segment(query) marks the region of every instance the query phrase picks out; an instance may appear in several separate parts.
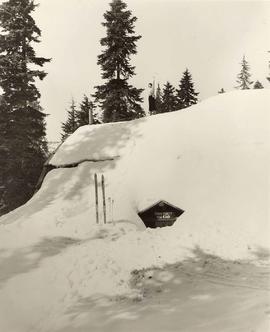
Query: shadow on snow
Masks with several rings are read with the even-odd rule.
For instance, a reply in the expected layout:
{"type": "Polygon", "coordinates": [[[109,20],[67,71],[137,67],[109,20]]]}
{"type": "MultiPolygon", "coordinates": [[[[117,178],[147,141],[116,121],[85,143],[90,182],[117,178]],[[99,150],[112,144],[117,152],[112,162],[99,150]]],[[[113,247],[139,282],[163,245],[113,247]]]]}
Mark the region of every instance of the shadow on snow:
{"type": "Polygon", "coordinates": [[[87,330],[98,332],[123,332],[128,331],[132,332],[197,331],[228,331],[237,330],[250,331],[251,325],[258,324],[269,316],[270,312],[269,297],[269,268],[256,266],[247,261],[234,261],[224,260],[216,256],[205,253],[199,247],[193,250],[194,257],[178,263],[159,268],[154,268],[137,271],[133,271],[131,279],[132,295],[124,297],[107,297],[100,295],[79,299],[77,303],[66,312],[68,324],[56,332],[83,332],[87,330]]]}

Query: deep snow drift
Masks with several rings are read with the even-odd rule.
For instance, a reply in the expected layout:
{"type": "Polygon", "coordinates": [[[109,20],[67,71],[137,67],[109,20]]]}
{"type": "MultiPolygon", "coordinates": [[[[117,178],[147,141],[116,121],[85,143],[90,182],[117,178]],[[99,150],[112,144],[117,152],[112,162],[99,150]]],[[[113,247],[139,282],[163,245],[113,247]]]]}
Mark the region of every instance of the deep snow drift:
{"type": "Polygon", "coordinates": [[[130,292],[128,282],[131,270],[173,263],[194,256],[197,249],[228,259],[255,259],[269,244],[269,126],[270,92],[264,90],[240,91],[216,96],[185,110],[145,118],[130,122],[81,127],[60,147],[50,163],[58,168],[48,173],[39,192],[25,205],[0,219],[0,257],[2,262],[0,284],[0,330],[12,332],[34,330],[51,331],[65,325],[66,312],[80,300],[97,294],[116,295],[130,292]],[[146,229],[136,213],[162,198],[186,211],[172,227],[152,230],[146,229]],[[114,200],[113,221],[111,211],[107,211],[109,222],[106,226],[95,224],[94,173],[104,174],[106,182],[106,195],[114,200]],[[80,162],[78,167],[68,169],[64,166],[80,162]],[[11,307],[16,317],[8,315],[11,307]]]}

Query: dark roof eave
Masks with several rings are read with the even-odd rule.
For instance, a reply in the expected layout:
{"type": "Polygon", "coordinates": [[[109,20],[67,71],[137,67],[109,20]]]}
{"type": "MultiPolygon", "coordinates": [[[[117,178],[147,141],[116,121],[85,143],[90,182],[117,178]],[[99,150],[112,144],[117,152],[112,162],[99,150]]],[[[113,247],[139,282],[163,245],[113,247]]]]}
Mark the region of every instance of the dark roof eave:
{"type": "Polygon", "coordinates": [[[159,200],[159,201],[144,209],[138,212],[139,215],[142,214],[148,210],[149,210],[155,206],[161,203],[162,202],[172,207],[178,211],[182,214],[184,211],[184,210],[179,208],[172,204],[164,200],[159,200]]]}

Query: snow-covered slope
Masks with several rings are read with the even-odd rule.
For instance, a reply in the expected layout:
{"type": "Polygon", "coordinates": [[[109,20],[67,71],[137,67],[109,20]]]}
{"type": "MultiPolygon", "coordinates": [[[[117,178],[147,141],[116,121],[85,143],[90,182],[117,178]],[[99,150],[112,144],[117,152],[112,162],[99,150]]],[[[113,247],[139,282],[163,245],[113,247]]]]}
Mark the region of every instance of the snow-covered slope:
{"type": "MultiPolygon", "coordinates": [[[[2,219],[2,226],[15,221],[23,225],[22,232],[26,229],[28,241],[36,241],[37,237],[46,235],[85,236],[90,232],[95,223],[94,194],[94,173],[105,175],[107,196],[115,199],[114,218],[116,222],[120,220],[133,222],[142,229],[143,225],[136,213],[160,199],[164,199],[186,210],[176,224],[183,236],[188,230],[195,235],[198,226],[201,233],[215,232],[219,229],[223,232],[229,232],[242,237],[249,236],[255,240],[265,240],[268,213],[269,171],[269,112],[270,94],[268,90],[243,91],[224,94],[207,100],[186,110],[146,118],[129,122],[81,127],[62,145],[50,162],[53,165],[61,167],[86,160],[74,168],[59,168],[48,173],[40,191],[24,206],[2,219]]],[[[19,245],[18,238],[13,245],[19,245]]]]}
{"type": "MultiPolygon", "coordinates": [[[[131,270],[174,262],[193,256],[195,248],[229,259],[249,258],[269,244],[269,124],[270,90],[254,90],[233,92],[216,96],[187,109],[128,122],[81,127],[61,146],[50,162],[57,168],[48,173],[39,192],[24,206],[0,219],[0,254],[8,271],[3,279],[4,285],[0,290],[0,302],[5,301],[18,308],[23,307],[22,317],[29,323],[31,317],[37,317],[30,323],[44,330],[46,317],[50,316],[53,322],[57,325],[64,312],[80,298],[90,296],[96,293],[119,294],[129,291],[127,283],[131,270]],[[136,213],[162,198],[186,211],[172,227],[152,230],[146,229],[136,213]],[[108,211],[108,225],[95,225],[94,173],[104,174],[106,182],[106,195],[114,200],[113,223],[111,211],[108,211]],[[24,296],[29,297],[29,306],[23,305],[24,296]],[[80,163],[77,167],[65,168],[73,163],[80,163]]],[[[4,327],[12,325],[14,331],[24,331],[20,324],[5,320],[4,327]]]]}

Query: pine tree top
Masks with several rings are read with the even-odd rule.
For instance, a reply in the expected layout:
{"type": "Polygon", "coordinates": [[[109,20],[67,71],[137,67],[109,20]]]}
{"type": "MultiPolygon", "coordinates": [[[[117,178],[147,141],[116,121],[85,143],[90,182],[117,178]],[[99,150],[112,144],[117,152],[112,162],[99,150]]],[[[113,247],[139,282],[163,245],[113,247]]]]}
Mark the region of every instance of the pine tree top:
{"type": "Polygon", "coordinates": [[[113,0],[110,4],[110,10],[104,14],[105,21],[101,24],[106,27],[107,33],[106,37],[102,38],[100,42],[104,49],[101,55],[98,56],[98,65],[101,65],[102,69],[102,78],[105,79],[121,78],[127,79],[131,77],[135,74],[134,67],[130,65],[130,56],[137,53],[136,46],[136,42],[142,37],[134,35],[134,24],[137,18],[132,15],[131,11],[126,10],[127,5],[121,0],[113,0]]]}
{"type": "Polygon", "coordinates": [[[161,111],[164,112],[168,112],[175,111],[176,109],[177,102],[175,93],[175,89],[173,85],[172,85],[168,80],[164,86],[162,93],[162,106],[161,111]]]}
{"type": "Polygon", "coordinates": [[[254,82],[250,81],[251,74],[250,73],[250,67],[244,55],[241,64],[241,70],[239,74],[237,76],[237,81],[238,85],[236,88],[242,89],[240,90],[250,89],[250,85],[254,82]]]}
{"type": "Polygon", "coordinates": [[[263,89],[264,87],[261,82],[257,80],[254,84],[254,87],[252,88],[257,89],[263,89]]]}
{"type": "Polygon", "coordinates": [[[62,138],[62,142],[63,141],[70,135],[79,127],[77,121],[76,122],[76,117],[77,107],[74,99],[72,98],[69,109],[68,108],[67,115],[67,119],[66,121],[62,123],[61,128],[62,126],[63,133],[61,134],[62,138]]]}
{"type": "Polygon", "coordinates": [[[190,106],[197,103],[198,101],[198,97],[199,93],[195,91],[194,84],[192,80],[192,76],[188,69],[186,69],[183,73],[181,80],[180,79],[179,87],[176,91],[177,97],[177,108],[182,109],[190,106]]]}
{"type": "Polygon", "coordinates": [[[103,113],[103,122],[112,122],[130,120],[144,116],[145,114],[140,104],[143,101],[140,95],[143,89],[138,89],[128,84],[128,79],[135,75],[135,67],[130,64],[131,56],[137,53],[136,42],[142,37],[134,33],[134,24],[137,18],[133,16],[130,10],[127,10],[127,6],[125,2],[121,0],[113,0],[110,4],[110,9],[103,14],[105,20],[102,24],[106,29],[106,37],[102,38],[100,42],[103,48],[102,52],[98,57],[98,65],[100,65],[102,70],[102,78],[106,80],[105,84],[95,87],[97,92],[93,95],[95,98],[95,103],[98,103],[103,113]]]}
{"type": "Polygon", "coordinates": [[[2,29],[0,33],[0,66],[2,69],[0,77],[0,86],[3,88],[5,101],[15,110],[33,108],[34,103],[40,98],[40,94],[34,83],[36,78],[43,79],[47,74],[42,70],[33,69],[33,65],[42,66],[51,60],[41,57],[37,57],[34,49],[31,43],[39,42],[41,32],[31,15],[37,6],[33,0],[10,0],[3,2],[0,6],[0,25],[2,29]]]}

